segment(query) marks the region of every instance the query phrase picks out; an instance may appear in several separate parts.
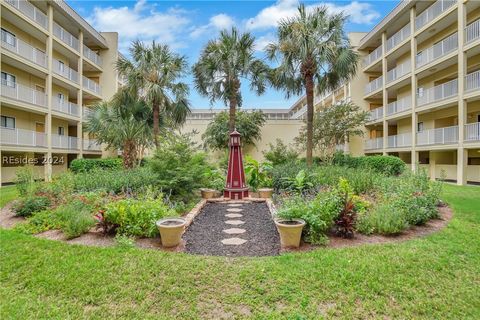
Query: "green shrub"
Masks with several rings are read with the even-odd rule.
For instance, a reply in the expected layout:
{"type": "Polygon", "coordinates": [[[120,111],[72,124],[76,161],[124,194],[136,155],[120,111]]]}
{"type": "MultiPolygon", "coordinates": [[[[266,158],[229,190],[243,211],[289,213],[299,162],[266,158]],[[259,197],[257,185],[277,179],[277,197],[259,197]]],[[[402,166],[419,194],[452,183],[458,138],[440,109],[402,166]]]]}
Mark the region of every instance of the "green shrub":
{"type": "Polygon", "coordinates": [[[70,169],[75,173],[84,172],[88,172],[95,169],[123,169],[122,158],[107,158],[97,159],[79,158],[72,161],[70,165],[70,169]]]}
{"type": "Polygon", "coordinates": [[[30,196],[26,198],[21,200],[20,200],[14,205],[13,209],[17,216],[29,217],[34,213],[44,210],[49,207],[51,203],[49,197],[39,196],[30,196]]]}
{"type": "Polygon", "coordinates": [[[16,181],[15,179],[16,187],[18,192],[21,197],[25,197],[34,193],[36,189],[36,182],[35,184],[36,177],[33,170],[33,166],[25,166],[19,167],[16,171],[16,181]]]}
{"type": "Polygon", "coordinates": [[[61,229],[61,224],[55,212],[51,210],[45,210],[43,211],[37,212],[27,219],[25,223],[17,224],[14,228],[14,230],[25,234],[35,234],[55,229],[61,229]]]}
{"type": "Polygon", "coordinates": [[[269,150],[263,152],[265,159],[273,164],[274,166],[277,165],[294,162],[298,159],[298,155],[299,155],[297,151],[291,147],[287,146],[281,139],[276,139],[275,145],[271,143],[269,145],[269,150]]]}
{"type": "Polygon", "coordinates": [[[79,200],[73,200],[73,201],[59,207],[55,210],[54,214],[56,215],[55,219],[59,222],[60,228],[64,233],[68,239],[74,238],[79,236],[84,233],[88,232],[95,225],[95,221],[92,213],[93,209],[92,207],[79,200]]]}
{"type": "Polygon", "coordinates": [[[203,177],[202,177],[205,181],[205,187],[208,188],[215,190],[221,190],[225,187],[226,181],[226,173],[221,170],[222,169],[207,168],[203,174],[203,177]]]}
{"type": "Polygon", "coordinates": [[[356,168],[357,169],[338,166],[330,166],[319,166],[315,171],[316,182],[315,183],[321,186],[337,186],[341,178],[345,178],[349,183],[355,194],[369,193],[375,191],[380,180],[384,179],[384,176],[370,169],[356,168]]]}
{"type": "Polygon", "coordinates": [[[194,191],[207,186],[205,174],[210,167],[207,161],[206,154],[198,150],[188,135],[177,135],[169,134],[161,142],[153,157],[149,162],[151,169],[157,176],[157,185],[162,189],[165,194],[170,194],[187,202],[194,196],[194,191]]]}
{"type": "Polygon", "coordinates": [[[113,202],[107,205],[104,215],[105,222],[113,226],[116,230],[117,234],[128,236],[151,237],[158,235],[158,230],[155,223],[158,220],[165,217],[176,216],[176,212],[168,207],[164,202],[161,197],[154,199],[150,198],[144,199],[133,199],[131,198],[113,202]]]}
{"type": "Polygon", "coordinates": [[[297,162],[292,162],[274,166],[271,171],[273,189],[277,192],[285,190],[289,186],[286,182],[287,179],[294,179],[301,170],[305,170],[307,173],[311,173],[312,171],[305,163],[297,162]]]}
{"type": "Polygon", "coordinates": [[[265,162],[261,163],[250,156],[247,155],[245,158],[245,172],[248,186],[255,192],[260,188],[264,187],[268,187],[268,188],[272,186],[271,172],[272,166],[270,162],[265,162]]]}
{"type": "Polygon", "coordinates": [[[365,234],[378,233],[388,235],[398,234],[405,230],[409,226],[402,212],[399,211],[394,205],[386,203],[377,205],[371,212],[360,214],[357,219],[356,230],[365,234]]]}
{"type": "Polygon", "coordinates": [[[370,169],[382,174],[389,175],[398,175],[405,171],[406,165],[400,158],[393,156],[367,156],[353,157],[349,155],[346,155],[340,152],[341,153],[336,153],[333,160],[333,164],[343,166],[354,168],[363,168],[370,169]]]}
{"type": "Polygon", "coordinates": [[[75,175],[74,183],[76,191],[84,192],[91,191],[103,191],[117,193],[130,191],[135,192],[145,187],[155,185],[158,183],[158,179],[155,173],[147,167],[137,167],[137,168],[126,170],[114,170],[94,169],[88,172],[83,172],[75,175]]]}

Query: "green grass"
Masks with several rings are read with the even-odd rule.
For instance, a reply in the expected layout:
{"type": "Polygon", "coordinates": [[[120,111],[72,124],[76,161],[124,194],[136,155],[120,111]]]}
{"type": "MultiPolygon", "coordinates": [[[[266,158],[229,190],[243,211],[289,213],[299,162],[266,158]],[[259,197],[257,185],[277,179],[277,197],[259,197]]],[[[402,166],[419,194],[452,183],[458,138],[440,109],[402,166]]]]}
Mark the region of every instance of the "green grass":
{"type": "Polygon", "coordinates": [[[13,200],[17,197],[17,190],[15,186],[5,186],[0,188],[0,207],[1,209],[4,205],[13,200]]]}
{"type": "Polygon", "coordinates": [[[319,249],[309,253],[288,254],[277,257],[236,259],[215,257],[203,257],[136,249],[99,248],[69,245],[58,242],[39,239],[9,231],[0,231],[0,319],[47,318],[51,319],[82,318],[102,319],[107,318],[238,318],[248,317],[278,319],[342,318],[383,319],[480,319],[480,188],[446,185],[444,199],[454,208],[455,216],[446,229],[427,237],[397,244],[373,245],[340,249],[319,249]]]}

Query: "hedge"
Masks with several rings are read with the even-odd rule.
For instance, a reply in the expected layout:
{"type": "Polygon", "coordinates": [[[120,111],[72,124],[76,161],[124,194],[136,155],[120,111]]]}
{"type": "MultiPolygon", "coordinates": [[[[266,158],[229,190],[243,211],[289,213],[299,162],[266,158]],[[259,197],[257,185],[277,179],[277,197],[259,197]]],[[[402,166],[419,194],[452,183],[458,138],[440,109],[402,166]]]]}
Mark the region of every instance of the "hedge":
{"type": "Polygon", "coordinates": [[[122,168],[122,158],[114,158],[92,159],[81,158],[79,159],[74,159],[69,166],[73,173],[88,172],[94,169],[118,169],[122,168]]]}
{"type": "Polygon", "coordinates": [[[359,168],[359,167],[371,169],[377,172],[382,173],[388,175],[398,175],[402,173],[406,168],[406,164],[399,158],[394,156],[384,156],[380,155],[372,156],[366,156],[354,157],[340,153],[336,153],[333,162],[336,165],[345,166],[353,168],[359,168]]]}

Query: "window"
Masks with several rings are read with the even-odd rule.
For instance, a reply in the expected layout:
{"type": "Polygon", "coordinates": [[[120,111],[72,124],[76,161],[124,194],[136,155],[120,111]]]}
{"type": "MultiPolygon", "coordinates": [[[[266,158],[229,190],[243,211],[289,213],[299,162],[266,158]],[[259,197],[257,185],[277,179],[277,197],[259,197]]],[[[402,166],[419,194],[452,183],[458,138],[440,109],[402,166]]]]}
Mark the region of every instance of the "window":
{"type": "Polygon", "coordinates": [[[14,117],[2,116],[1,117],[1,121],[0,126],[4,128],[15,129],[15,119],[14,117]]]}
{"type": "Polygon", "coordinates": [[[424,131],[424,124],[423,122],[419,122],[417,125],[417,131],[420,132],[424,131]]]}
{"type": "Polygon", "coordinates": [[[3,85],[13,88],[17,87],[16,86],[16,77],[13,75],[5,72],[1,72],[1,79],[2,85],[3,85]]]}
{"type": "Polygon", "coordinates": [[[58,127],[58,135],[64,136],[65,135],[65,131],[64,129],[66,128],[62,127],[58,127]]]}
{"type": "Polygon", "coordinates": [[[16,47],[16,36],[12,33],[3,28],[1,28],[1,40],[11,46],[16,47]]]}

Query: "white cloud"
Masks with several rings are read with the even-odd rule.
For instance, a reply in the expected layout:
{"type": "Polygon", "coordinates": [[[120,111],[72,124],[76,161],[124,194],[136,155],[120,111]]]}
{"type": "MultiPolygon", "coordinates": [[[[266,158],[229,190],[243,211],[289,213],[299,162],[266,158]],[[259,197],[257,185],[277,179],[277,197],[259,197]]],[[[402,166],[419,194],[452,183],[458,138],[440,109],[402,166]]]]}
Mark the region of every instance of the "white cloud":
{"type": "MultiPolygon", "coordinates": [[[[262,9],[255,17],[251,18],[246,21],[246,28],[251,30],[256,29],[264,29],[276,27],[280,20],[294,16],[297,12],[297,8],[299,3],[297,0],[279,0],[273,5],[262,9]]],[[[380,14],[372,8],[372,4],[354,1],[349,4],[341,5],[334,3],[318,3],[307,6],[307,10],[311,10],[315,7],[322,5],[326,5],[331,13],[337,13],[343,11],[348,15],[351,22],[359,24],[371,24],[380,17],[380,14]]]]}
{"type": "Polygon", "coordinates": [[[257,38],[256,37],[255,46],[255,50],[258,51],[264,51],[265,47],[269,44],[275,42],[275,38],[276,39],[273,33],[268,33],[264,35],[257,38]]]}
{"type": "Polygon", "coordinates": [[[208,24],[201,26],[195,28],[189,35],[193,38],[197,38],[207,33],[212,31],[216,31],[230,28],[235,25],[234,19],[226,14],[222,13],[211,17],[208,24]]]}
{"type": "Polygon", "coordinates": [[[126,53],[131,41],[138,39],[147,42],[154,40],[159,42],[168,44],[174,48],[185,47],[181,36],[190,22],[185,11],[175,8],[171,8],[162,12],[147,4],[146,0],[138,0],[133,8],[125,6],[121,7],[95,7],[91,16],[87,18],[87,21],[100,31],[115,31],[119,33],[119,48],[122,53],[126,53]]]}

